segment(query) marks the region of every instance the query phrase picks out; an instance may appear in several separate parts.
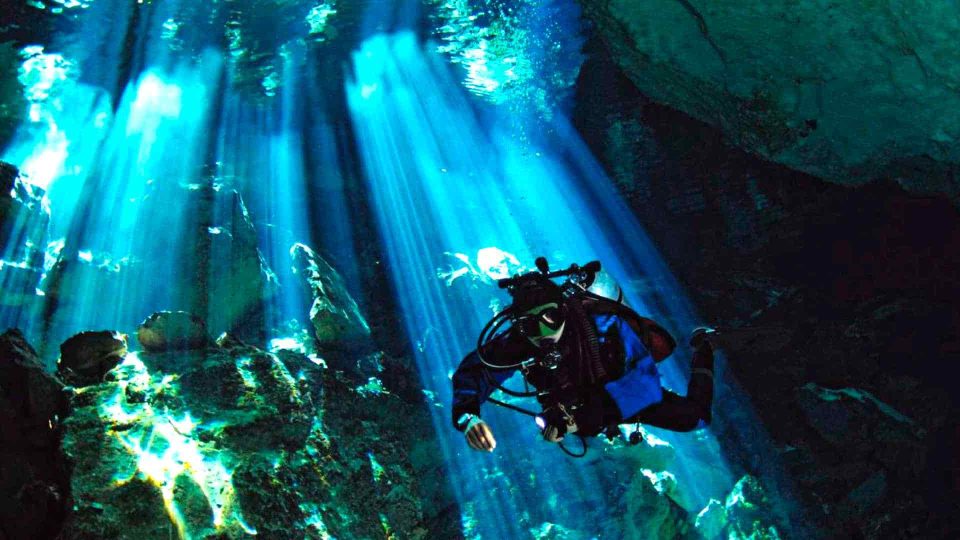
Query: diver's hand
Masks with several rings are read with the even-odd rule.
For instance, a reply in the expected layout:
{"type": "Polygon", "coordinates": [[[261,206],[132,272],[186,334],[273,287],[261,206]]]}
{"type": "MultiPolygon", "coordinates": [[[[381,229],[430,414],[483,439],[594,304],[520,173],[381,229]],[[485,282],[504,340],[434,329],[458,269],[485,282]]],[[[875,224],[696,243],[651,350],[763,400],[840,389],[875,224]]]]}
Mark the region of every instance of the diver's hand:
{"type": "Polygon", "coordinates": [[[464,431],[469,445],[473,449],[479,451],[485,451],[492,452],[496,446],[496,441],[488,425],[482,420],[477,419],[464,431]]]}
{"type": "Polygon", "coordinates": [[[543,438],[549,442],[560,442],[566,433],[571,433],[576,432],[577,426],[572,416],[567,413],[564,405],[557,405],[548,408],[541,413],[540,418],[543,422],[541,431],[543,438]]]}
{"type": "Polygon", "coordinates": [[[565,430],[557,426],[548,426],[544,429],[543,434],[544,439],[555,444],[563,440],[565,433],[574,433],[578,430],[576,423],[569,423],[565,425],[565,430]]]}

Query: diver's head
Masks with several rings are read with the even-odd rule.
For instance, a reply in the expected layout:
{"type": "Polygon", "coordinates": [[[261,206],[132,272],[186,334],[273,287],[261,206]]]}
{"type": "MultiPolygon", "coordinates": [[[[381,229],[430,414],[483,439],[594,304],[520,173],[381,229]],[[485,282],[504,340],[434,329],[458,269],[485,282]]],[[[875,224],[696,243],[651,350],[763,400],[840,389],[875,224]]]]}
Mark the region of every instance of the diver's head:
{"type": "Polygon", "coordinates": [[[537,347],[544,348],[559,341],[565,327],[565,322],[562,311],[562,307],[556,303],[552,302],[537,306],[518,315],[517,322],[523,335],[537,347]]]}
{"type": "Polygon", "coordinates": [[[565,327],[563,296],[559,287],[551,281],[545,279],[535,284],[532,284],[516,294],[512,307],[514,314],[514,324],[525,338],[539,348],[543,348],[556,343],[562,335],[565,327]]]}

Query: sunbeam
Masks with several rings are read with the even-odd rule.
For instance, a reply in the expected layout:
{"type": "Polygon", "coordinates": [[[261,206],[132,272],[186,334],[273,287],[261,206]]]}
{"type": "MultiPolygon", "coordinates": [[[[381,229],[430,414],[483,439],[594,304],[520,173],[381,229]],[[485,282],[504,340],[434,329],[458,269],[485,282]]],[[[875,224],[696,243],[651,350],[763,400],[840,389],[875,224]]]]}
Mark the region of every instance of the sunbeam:
{"type": "MultiPolygon", "coordinates": [[[[450,374],[464,354],[475,346],[477,332],[491,314],[491,303],[506,303],[493,286],[491,276],[477,269],[488,265],[480,261],[494,245],[509,273],[543,253],[557,266],[598,258],[623,289],[630,304],[641,313],[648,313],[681,337],[698,322],[681,289],[635,219],[622,204],[597,165],[588,156],[572,130],[556,118],[549,133],[521,137],[513,128],[522,124],[515,115],[505,121],[471,104],[444,64],[410,33],[370,37],[354,55],[354,78],[348,85],[350,107],[366,168],[370,190],[409,334],[418,341],[418,366],[426,388],[450,402],[450,374]],[[641,280],[655,285],[641,289],[632,283],[641,280]]],[[[448,410],[435,411],[434,420],[462,506],[475,522],[468,529],[481,537],[520,537],[542,523],[563,523],[563,508],[530,498],[530,489],[569,496],[604,498],[604,467],[586,467],[535,441],[536,429],[529,419],[487,409],[500,443],[493,455],[473,455],[449,424],[448,410]],[[528,479],[537,487],[520,487],[528,479]]],[[[676,435],[657,431],[657,437],[668,440],[678,453],[670,468],[689,510],[704,508],[711,499],[722,499],[735,483],[716,440],[706,432],[676,435]]],[[[667,387],[684,389],[688,353],[679,351],[678,358],[664,364],[667,387]]],[[[596,505],[600,508],[615,508],[613,503],[596,505]]]]}

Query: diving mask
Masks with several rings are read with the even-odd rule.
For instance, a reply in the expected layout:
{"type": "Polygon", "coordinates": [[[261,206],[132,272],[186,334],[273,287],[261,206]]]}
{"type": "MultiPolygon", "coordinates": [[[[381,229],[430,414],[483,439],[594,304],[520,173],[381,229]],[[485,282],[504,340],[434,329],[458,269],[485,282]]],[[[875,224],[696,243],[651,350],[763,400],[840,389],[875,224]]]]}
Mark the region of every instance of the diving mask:
{"type": "Polygon", "coordinates": [[[537,306],[517,316],[514,323],[525,337],[538,346],[548,343],[556,343],[562,334],[565,324],[562,310],[558,304],[552,302],[537,306]]]}

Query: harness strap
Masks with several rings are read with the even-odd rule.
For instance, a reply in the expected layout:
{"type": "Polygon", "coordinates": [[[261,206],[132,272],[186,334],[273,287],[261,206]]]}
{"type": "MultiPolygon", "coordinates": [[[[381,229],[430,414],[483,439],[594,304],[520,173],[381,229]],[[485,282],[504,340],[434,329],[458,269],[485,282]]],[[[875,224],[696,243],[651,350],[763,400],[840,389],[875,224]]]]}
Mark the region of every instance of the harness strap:
{"type": "Polygon", "coordinates": [[[494,404],[513,410],[532,417],[537,417],[538,413],[510,404],[492,398],[488,398],[487,401],[494,404]]]}

